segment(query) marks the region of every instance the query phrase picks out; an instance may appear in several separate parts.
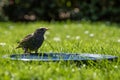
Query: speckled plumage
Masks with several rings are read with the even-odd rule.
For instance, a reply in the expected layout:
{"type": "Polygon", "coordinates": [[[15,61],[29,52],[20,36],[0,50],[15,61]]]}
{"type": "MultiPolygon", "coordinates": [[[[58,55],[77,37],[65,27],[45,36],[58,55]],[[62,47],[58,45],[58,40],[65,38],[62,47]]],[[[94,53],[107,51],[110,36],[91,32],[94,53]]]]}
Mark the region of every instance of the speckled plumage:
{"type": "Polygon", "coordinates": [[[19,44],[18,47],[15,48],[22,48],[24,51],[24,53],[30,53],[31,51],[35,51],[35,53],[37,53],[39,48],[40,48],[44,40],[44,33],[47,32],[45,31],[49,29],[46,28],[38,28],[40,29],[36,29],[36,31],[32,34],[27,35],[19,44]]]}

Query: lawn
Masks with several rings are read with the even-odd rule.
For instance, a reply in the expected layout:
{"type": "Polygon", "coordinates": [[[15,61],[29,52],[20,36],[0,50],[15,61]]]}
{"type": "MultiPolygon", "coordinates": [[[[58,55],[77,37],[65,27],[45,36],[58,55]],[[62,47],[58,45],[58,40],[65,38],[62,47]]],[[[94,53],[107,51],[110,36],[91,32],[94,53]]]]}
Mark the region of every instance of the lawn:
{"type": "Polygon", "coordinates": [[[79,64],[72,62],[65,62],[61,61],[59,62],[38,62],[32,61],[28,62],[18,61],[13,61],[9,59],[3,58],[4,55],[17,54],[23,53],[22,49],[15,49],[16,45],[17,47],[17,42],[18,42],[26,35],[33,32],[36,29],[40,27],[45,27],[50,28],[50,30],[46,32],[45,37],[46,39],[42,46],[39,50],[39,52],[54,52],[77,53],[81,53],[79,54],[86,53],[90,53],[95,54],[93,53],[101,54],[114,55],[119,57],[120,55],[120,25],[114,24],[116,23],[102,22],[96,22],[92,23],[88,21],[77,22],[73,22],[69,21],[67,22],[50,22],[52,23],[44,22],[39,22],[23,23],[19,22],[15,23],[11,22],[0,22],[0,80],[119,80],[120,78],[120,60],[111,62],[107,61],[99,61],[95,63],[92,62],[88,64],[79,64]]]}

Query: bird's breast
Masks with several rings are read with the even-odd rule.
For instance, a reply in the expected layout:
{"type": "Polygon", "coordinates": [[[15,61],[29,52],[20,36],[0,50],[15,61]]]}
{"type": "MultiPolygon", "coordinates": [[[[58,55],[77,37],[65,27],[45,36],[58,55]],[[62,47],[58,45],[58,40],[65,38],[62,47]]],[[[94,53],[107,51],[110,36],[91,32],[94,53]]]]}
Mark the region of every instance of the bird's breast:
{"type": "Polygon", "coordinates": [[[35,41],[36,45],[39,45],[43,43],[44,39],[44,37],[39,37],[35,38],[35,41]]]}

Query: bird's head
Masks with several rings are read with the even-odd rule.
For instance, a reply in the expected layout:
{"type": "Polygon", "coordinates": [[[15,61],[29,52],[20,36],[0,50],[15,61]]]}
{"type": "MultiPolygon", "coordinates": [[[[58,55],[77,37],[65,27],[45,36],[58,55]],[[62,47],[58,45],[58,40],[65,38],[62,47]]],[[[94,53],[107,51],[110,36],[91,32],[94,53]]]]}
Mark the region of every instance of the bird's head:
{"type": "Polygon", "coordinates": [[[49,29],[47,28],[39,28],[35,30],[34,34],[43,34],[49,29]]]}

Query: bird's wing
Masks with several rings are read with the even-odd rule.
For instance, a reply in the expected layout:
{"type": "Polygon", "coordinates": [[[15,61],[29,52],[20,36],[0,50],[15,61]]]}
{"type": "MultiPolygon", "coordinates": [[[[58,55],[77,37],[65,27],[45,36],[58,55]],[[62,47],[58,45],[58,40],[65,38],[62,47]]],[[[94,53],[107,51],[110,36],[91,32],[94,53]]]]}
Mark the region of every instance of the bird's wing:
{"type": "Polygon", "coordinates": [[[24,37],[22,41],[19,43],[24,42],[30,39],[33,35],[34,34],[28,34],[28,35],[24,37]]]}
{"type": "Polygon", "coordinates": [[[23,44],[29,40],[31,40],[31,39],[33,36],[33,34],[29,34],[23,38],[24,39],[20,41],[18,47],[15,48],[20,48],[23,44]]]}

